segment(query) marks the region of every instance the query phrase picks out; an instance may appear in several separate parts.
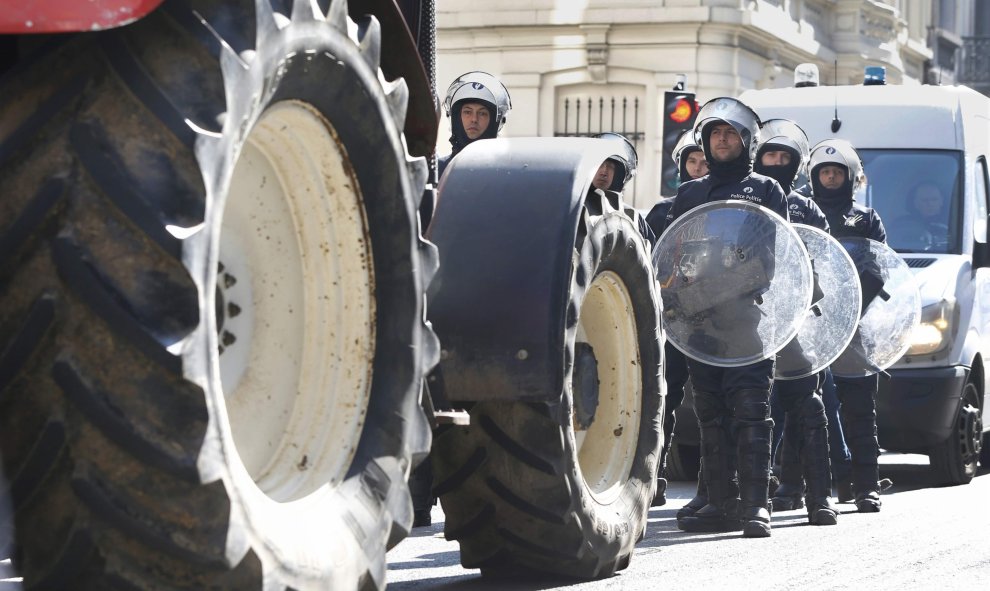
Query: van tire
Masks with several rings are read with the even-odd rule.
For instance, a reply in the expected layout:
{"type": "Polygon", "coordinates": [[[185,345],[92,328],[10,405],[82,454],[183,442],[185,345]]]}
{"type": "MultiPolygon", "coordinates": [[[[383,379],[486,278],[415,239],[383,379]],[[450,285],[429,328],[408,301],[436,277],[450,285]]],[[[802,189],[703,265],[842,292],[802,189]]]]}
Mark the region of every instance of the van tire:
{"type": "Polygon", "coordinates": [[[969,379],[964,386],[952,433],[946,441],[933,447],[929,452],[930,463],[935,483],[948,485],[967,484],[975,477],[980,459],[983,440],[982,423],[979,405],[979,392],[973,380],[969,379]]]}
{"type": "MultiPolygon", "coordinates": [[[[218,3],[175,0],[132,25],[117,30],[55,37],[0,80],[0,173],[5,195],[0,205],[0,449],[10,488],[0,493],[13,507],[16,536],[12,556],[26,588],[83,589],[180,589],[385,588],[385,548],[407,535],[413,520],[406,479],[413,463],[428,451],[431,434],[419,401],[421,379],[439,355],[437,340],[423,319],[425,287],[437,265],[435,249],[418,234],[417,207],[426,177],[425,160],[408,158],[401,138],[407,93],[401,81],[383,83],[377,64],[381,33],[377,21],[349,22],[345,0],[332,0],[326,15],[313,3],[297,1],[292,14],[274,14],[267,0],[218,3]],[[347,230],[366,237],[365,250],[324,243],[334,262],[351,265],[371,282],[369,324],[356,325],[369,352],[355,368],[368,373],[368,388],[348,396],[360,404],[358,425],[344,442],[322,431],[305,440],[319,450],[324,436],[341,464],[324,470],[313,452],[271,469],[288,473],[287,486],[307,485],[292,493],[268,493],[246,469],[230,411],[238,405],[222,387],[220,347],[252,344],[250,332],[227,336],[220,322],[236,315],[221,293],[237,281],[221,272],[225,213],[235,210],[232,184],[247,177],[237,165],[261,127],[286,114],[312,122],[313,146],[329,137],[345,159],[330,161],[338,152],[313,152],[314,167],[339,166],[345,173],[328,188],[349,190],[356,203],[347,230]]],[[[318,310],[332,323],[346,316],[305,299],[299,316],[318,310]]],[[[303,291],[313,280],[277,286],[279,292],[303,291]]],[[[302,141],[293,128],[278,141],[302,141]]],[[[301,242],[313,230],[293,225],[301,242]]],[[[248,269],[263,264],[245,254],[248,269]]],[[[278,125],[264,132],[278,137],[278,125]]]]}

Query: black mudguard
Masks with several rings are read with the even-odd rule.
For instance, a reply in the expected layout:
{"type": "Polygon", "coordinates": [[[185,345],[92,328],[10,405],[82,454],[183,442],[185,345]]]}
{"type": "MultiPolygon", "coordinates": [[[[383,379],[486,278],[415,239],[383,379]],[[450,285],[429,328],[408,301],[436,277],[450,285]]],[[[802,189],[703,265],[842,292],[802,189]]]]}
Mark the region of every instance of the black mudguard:
{"type": "MultiPolygon", "coordinates": [[[[575,254],[574,248],[579,222],[592,179],[600,164],[611,155],[609,143],[591,138],[514,138],[475,141],[452,160],[442,180],[437,208],[427,234],[439,250],[440,270],[428,292],[427,314],[442,342],[441,360],[431,383],[442,384],[444,397],[451,401],[512,400],[540,401],[561,395],[565,370],[564,336],[566,315],[578,313],[567,309],[575,254]]],[[[609,191],[608,198],[619,211],[618,195],[609,191]]]]}

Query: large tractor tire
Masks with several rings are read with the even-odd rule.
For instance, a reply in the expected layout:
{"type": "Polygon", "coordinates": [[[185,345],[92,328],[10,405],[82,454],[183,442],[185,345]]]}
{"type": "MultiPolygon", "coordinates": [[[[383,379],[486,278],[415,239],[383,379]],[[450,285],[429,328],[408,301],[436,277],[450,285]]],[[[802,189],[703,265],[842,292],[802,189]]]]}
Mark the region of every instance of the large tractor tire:
{"type": "Polygon", "coordinates": [[[972,376],[964,385],[961,399],[951,434],[947,440],[929,449],[929,458],[933,480],[937,483],[950,485],[967,484],[975,477],[982,452],[983,434],[981,411],[979,405],[979,391],[972,376]]]}
{"type": "Polygon", "coordinates": [[[429,449],[431,435],[419,402],[420,382],[440,350],[423,318],[425,286],[436,267],[436,250],[419,236],[416,211],[427,173],[425,160],[407,157],[402,134],[407,98],[404,82],[386,82],[378,66],[381,32],[377,20],[350,21],[345,0],[293,2],[284,15],[265,0],[168,2],[149,17],[119,30],[56,38],[5,75],[0,94],[0,277],[0,445],[16,527],[14,561],[27,589],[383,589],[386,548],[407,534],[413,519],[406,479],[414,461],[429,449]]]}
{"type": "Polygon", "coordinates": [[[572,265],[564,334],[557,339],[567,372],[562,391],[548,393],[549,402],[485,401],[472,405],[470,427],[450,429],[438,434],[434,446],[435,489],[445,510],[445,538],[459,541],[463,567],[480,568],[485,576],[537,572],[582,578],[606,577],[627,566],[636,542],[644,536],[647,514],[654,494],[661,437],[662,400],[660,387],[662,357],[656,287],[648,249],[633,220],[594,191],[584,204],[572,257],[559,257],[572,265]]]}

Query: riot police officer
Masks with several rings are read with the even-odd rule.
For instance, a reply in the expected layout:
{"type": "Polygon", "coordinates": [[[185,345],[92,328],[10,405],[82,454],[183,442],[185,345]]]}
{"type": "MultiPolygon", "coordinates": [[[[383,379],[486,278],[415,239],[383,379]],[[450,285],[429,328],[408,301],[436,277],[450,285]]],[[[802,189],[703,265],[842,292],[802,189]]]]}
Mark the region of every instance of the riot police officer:
{"type": "MultiPolygon", "coordinates": [[[[881,219],[875,210],[854,202],[854,195],[865,180],[862,162],[853,146],[845,140],[829,139],[819,143],[812,150],[810,158],[810,182],[814,201],[826,215],[833,236],[840,238],[850,236],[863,237],[886,243],[886,234],[881,219]]],[[[878,459],[879,453],[876,419],[876,396],[878,388],[878,375],[859,378],[834,377],[840,404],[843,429],[851,454],[851,476],[855,503],[859,512],[878,512],[881,505],[878,459]]]]}
{"type": "MultiPolygon", "coordinates": [[[[682,133],[674,149],[672,156],[677,167],[679,184],[700,178],[708,174],[709,167],[702,148],[695,142],[693,130],[687,130],[682,133]]],[[[665,228],[666,218],[675,197],[669,197],[660,199],[646,216],[647,221],[657,236],[661,235],[665,228]]]]}
{"type": "MultiPolygon", "coordinates": [[[[769,399],[774,363],[772,358],[740,367],[718,367],[690,359],[688,367],[695,393],[695,408],[701,436],[703,478],[708,492],[708,504],[677,522],[684,531],[743,531],[744,537],[767,537],[771,533],[768,495],[772,422],[769,413],[769,399]],[[737,451],[735,460],[738,482],[733,481],[733,446],[737,451]]],[[[754,111],[736,99],[723,97],[707,102],[698,113],[695,137],[702,147],[709,165],[709,175],[681,184],[667,218],[668,225],[692,208],[709,202],[728,199],[744,200],[764,206],[787,220],[786,194],[775,180],[751,171],[760,136],[760,120],[754,111]]]]}
{"type": "Polygon", "coordinates": [[[693,130],[687,130],[682,134],[674,148],[673,158],[678,169],[678,178],[680,183],[700,178],[708,174],[709,168],[704,152],[695,140],[693,130]]]}
{"type": "MultiPolygon", "coordinates": [[[[602,163],[593,178],[590,190],[596,189],[622,194],[628,184],[635,176],[638,164],[638,156],[633,144],[628,138],[621,134],[613,132],[604,132],[594,137],[608,141],[614,146],[615,155],[602,163]]],[[[651,248],[656,242],[656,236],[646,222],[644,217],[634,208],[629,206],[624,206],[626,214],[634,220],[640,233],[649,243],[651,248]]]]}
{"type": "Polygon", "coordinates": [[[511,99],[505,86],[495,77],[485,72],[473,71],[461,75],[449,85],[444,102],[445,111],[451,122],[452,135],[449,140],[452,148],[451,153],[438,159],[438,179],[442,177],[448,163],[465,147],[476,140],[495,138],[506,123],[508,114],[511,109],[511,99]]]}
{"type": "MultiPolygon", "coordinates": [[[[686,357],[669,342],[665,342],[664,357],[664,376],[666,387],[663,426],[664,441],[661,450],[657,493],[651,506],[663,506],[666,502],[665,494],[667,485],[666,475],[667,459],[671,448],[673,432],[676,425],[675,411],[682,404],[685,394],[684,389],[688,379],[686,357]]],[[[687,130],[679,138],[672,155],[679,172],[679,183],[700,178],[708,173],[708,165],[702,149],[694,140],[693,130],[687,130]]],[[[666,218],[675,198],[660,198],[646,216],[646,220],[655,235],[659,236],[665,228],[666,218]]],[[[701,472],[699,470],[697,494],[677,514],[678,520],[693,513],[707,504],[707,494],[701,472]]]]}
{"type": "Polygon", "coordinates": [[[638,155],[631,141],[623,135],[615,132],[603,132],[594,137],[610,142],[614,147],[615,155],[602,163],[592,182],[593,186],[598,189],[621,193],[636,174],[638,163],[638,155]]]}
{"type": "MultiPolygon", "coordinates": [[[[771,399],[771,409],[779,408],[780,412],[774,418],[775,426],[779,423],[785,428],[782,446],[780,483],[773,496],[772,503],[775,510],[799,509],[806,504],[810,523],[817,525],[835,525],[838,514],[831,502],[831,476],[829,462],[829,447],[825,406],[818,392],[825,378],[824,371],[798,379],[774,381],[771,399]],[[806,480],[807,488],[801,483],[806,480]]],[[[775,179],[787,193],[788,209],[791,222],[804,224],[829,232],[829,226],[825,215],[812,200],[793,191],[793,183],[800,173],[805,171],[810,157],[809,142],[803,130],[793,122],[785,119],[773,119],[763,122],[762,141],[758,149],[754,167],[755,171],[775,179]]]]}

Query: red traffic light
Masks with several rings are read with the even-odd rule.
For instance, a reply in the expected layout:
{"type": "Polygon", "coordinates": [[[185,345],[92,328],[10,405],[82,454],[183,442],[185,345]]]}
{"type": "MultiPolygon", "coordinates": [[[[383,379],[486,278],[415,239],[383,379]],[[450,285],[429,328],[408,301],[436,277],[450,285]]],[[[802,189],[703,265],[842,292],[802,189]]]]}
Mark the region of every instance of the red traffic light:
{"type": "Polygon", "coordinates": [[[694,108],[690,101],[685,98],[679,98],[670,113],[669,116],[671,120],[677,123],[683,123],[689,120],[692,116],[694,112],[694,108]]]}

